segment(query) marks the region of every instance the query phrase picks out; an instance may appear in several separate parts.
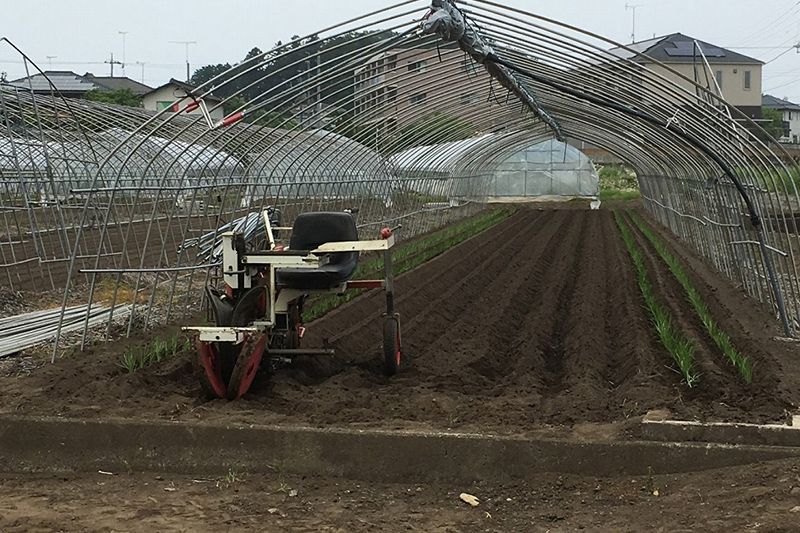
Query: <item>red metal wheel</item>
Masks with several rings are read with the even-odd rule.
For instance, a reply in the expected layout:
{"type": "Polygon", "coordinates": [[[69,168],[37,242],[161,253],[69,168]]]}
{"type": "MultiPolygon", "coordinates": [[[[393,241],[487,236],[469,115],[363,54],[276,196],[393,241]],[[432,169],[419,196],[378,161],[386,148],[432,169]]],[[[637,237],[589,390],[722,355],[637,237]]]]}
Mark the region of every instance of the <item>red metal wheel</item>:
{"type": "Polygon", "coordinates": [[[248,391],[252,383],[260,365],[266,346],[268,339],[268,335],[262,335],[256,343],[245,341],[245,346],[240,353],[229,382],[227,386],[227,399],[233,400],[241,397],[248,391]]]}
{"type": "Polygon", "coordinates": [[[197,349],[195,360],[195,370],[201,385],[206,393],[212,397],[225,398],[227,394],[227,387],[223,378],[221,360],[214,347],[211,343],[198,340],[196,343],[197,349]]]}

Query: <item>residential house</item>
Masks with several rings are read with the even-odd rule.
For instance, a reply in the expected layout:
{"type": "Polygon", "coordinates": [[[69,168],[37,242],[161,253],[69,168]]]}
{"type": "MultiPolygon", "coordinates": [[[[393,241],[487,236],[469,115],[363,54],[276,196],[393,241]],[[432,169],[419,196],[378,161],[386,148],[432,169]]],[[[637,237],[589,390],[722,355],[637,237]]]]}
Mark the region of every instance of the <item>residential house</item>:
{"type": "Polygon", "coordinates": [[[136,96],[141,96],[151,91],[152,88],[144,84],[127,77],[115,77],[95,76],[91,73],[85,73],[84,77],[95,84],[106,88],[111,91],[114,91],[122,89],[130,89],[136,96]]]}
{"type": "MultiPolygon", "coordinates": [[[[142,95],[142,104],[145,110],[160,111],[170,108],[178,101],[186,98],[190,95],[197,95],[197,91],[196,87],[173,78],[167,83],[142,95]]],[[[217,121],[221,120],[226,117],[222,106],[216,107],[222,103],[222,99],[213,96],[205,93],[202,98],[208,108],[212,120],[217,121]]],[[[202,110],[198,107],[185,114],[193,115],[202,114],[202,110]]]]}
{"type": "Polygon", "coordinates": [[[462,51],[452,46],[442,46],[438,49],[432,48],[390,49],[371,58],[355,72],[354,110],[362,125],[369,124],[378,126],[377,136],[391,135],[403,128],[440,109],[445,109],[448,115],[459,119],[465,123],[480,121],[481,129],[490,131],[495,125],[500,126],[508,122],[508,116],[499,112],[486,124],[486,115],[480,110],[491,103],[493,95],[498,101],[504,101],[507,91],[497,84],[491,85],[485,76],[483,68],[462,51]]]}
{"type": "Polygon", "coordinates": [[[82,76],[71,71],[46,71],[42,73],[38,73],[31,76],[11,81],[10,85],[18,87],[22,90],[27,90],[37,94],[49,95],[56,91],[66,98],[82,99],[89,90],[97,90],[104,92],[112,91],[125,87],[132,89],[136,94],[142,94],[151,90],[150,87],[125,77],[95,77],[90,72],[82,76]]]}
{"type": "Polygon", "coordinates": [[[624,48],[614,48],[609,52],[646,67],[657,75],[671,80],[693,93],[697,92],[695,86],[679,76],[675,75],[673,71],[710,89],[715,93],[720,92],[722,97],[749,118],[757,120],[761,119],[762,69],[764,62],[680,33],[672,34],[628,45],[628,48],[646,56],[637,55],[624,48]]]}
{"type": "Polygon", "coordinates": [[[774,109],[782,114],[784,127],[783,134],[779,140],[781,143],[794,144],[800,144],[800,105],[792,103],[785,99],[780,99],[770,95],[762,95],[762,106],[765,108],[774,109]]]}

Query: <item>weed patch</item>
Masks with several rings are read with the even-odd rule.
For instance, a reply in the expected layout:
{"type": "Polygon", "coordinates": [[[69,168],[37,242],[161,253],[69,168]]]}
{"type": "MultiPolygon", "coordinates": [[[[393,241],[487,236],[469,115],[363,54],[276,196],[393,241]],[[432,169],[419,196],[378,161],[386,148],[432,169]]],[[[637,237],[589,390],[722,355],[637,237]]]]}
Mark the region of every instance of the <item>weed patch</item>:
{"type": "Polygon", "coordinates": [[[157,338],[145,345],[132,348],[124,355],[119,365],[126,373],[132,373],[158,363],[169,357],[171,357],[191,347],[189,339],[184,337],[176,332],[173,335],[166,339],[157,338]]]}

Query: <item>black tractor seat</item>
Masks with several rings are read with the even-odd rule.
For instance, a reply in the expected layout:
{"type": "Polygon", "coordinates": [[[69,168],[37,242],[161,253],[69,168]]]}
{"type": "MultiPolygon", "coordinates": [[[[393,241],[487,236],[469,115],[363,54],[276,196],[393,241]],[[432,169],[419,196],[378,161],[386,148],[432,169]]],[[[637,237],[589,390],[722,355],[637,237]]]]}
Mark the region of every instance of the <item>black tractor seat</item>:
{"type": "MultiPolygon", "coordinates": [[[[349,213],[327,212],[303,213],[295,219],[290,239],[289,251],[312,251],[327,242],[358,241],[358,232],[353,218],[349,213]]],[[[357,267],[359,252],[339,252],[329,254],[329,262],[325,265],[314,269],[282,268],[276,271],[277,284],[300,290],[324,290],[332,288],[349,280],[357,267]]]]}

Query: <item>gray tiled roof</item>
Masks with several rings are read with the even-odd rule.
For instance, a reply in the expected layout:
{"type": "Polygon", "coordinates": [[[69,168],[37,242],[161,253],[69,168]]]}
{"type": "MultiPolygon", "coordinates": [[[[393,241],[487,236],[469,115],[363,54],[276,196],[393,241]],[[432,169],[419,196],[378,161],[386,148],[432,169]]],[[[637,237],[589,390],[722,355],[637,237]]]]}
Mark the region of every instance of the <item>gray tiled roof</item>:
{"type": "Polygon", "coordinates": [[[88,79],[73,72],[69,71],[45,71],[46,76],[40,73],[29,77],[11,81],[10,84],[25,89],[33,90],[35,92],[42,92],[49,93],[51,89],[50,81],[60,92],[69,93],[85,92],[95,88],[103,91],[109,90],[101,85],[94,83],[88,79]]]}
{"type": "MultiPolygon", "coordinates": [[[[694,38],[678,33],[669,35],[632,44],[629,47],[658,61],[666,63],[691,63],[695,60],[694,55],[694,38]]],[[[764,64],[761,61],[709,43],[696,40],[707,57],[709,63],[744,64],[764,64]]],[[[629,57],[634,55],[624,49],[616,48],[609,51],[621,57],[629,57]]],[[[636,56],[632,60],[641,63],[648,62],[646,58],[636,56]]]]}
{"type": "Polygon", "coordinates": [[[787,100],[778,98],[770,95],[762,95],[762,107],[764,107],[779,110],[783,110],[800,111],[800,105],[792,103],[787,100]]]}
{"type": "Polygon", "coordinates": [[[96,84],[101,85],[112,91],[126,88],[132,90],[135,94],[140,95],[150,92],[152,88],[127,77],[104,77],[87,74],[85,78],[96,84]]]}

